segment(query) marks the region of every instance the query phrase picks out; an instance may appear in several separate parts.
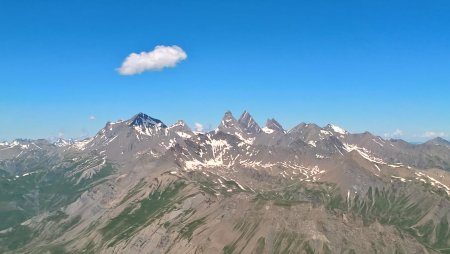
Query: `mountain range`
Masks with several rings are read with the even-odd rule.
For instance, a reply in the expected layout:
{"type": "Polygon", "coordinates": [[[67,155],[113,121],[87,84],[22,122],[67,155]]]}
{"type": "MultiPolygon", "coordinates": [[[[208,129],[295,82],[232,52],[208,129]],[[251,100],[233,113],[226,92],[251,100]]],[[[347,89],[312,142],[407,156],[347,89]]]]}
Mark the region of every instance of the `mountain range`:
{"type": "Polygon", "coordinates": [[[157,119],[143,113],[137,114],[128,120],[109,122],[93,137],[82,140],[17,140],[0,144],[0,253],[274,253],[450,253],[450,142],[441,138],[436,138],[422,144],[413,144],[397,139],[387,140],[368,132],[353,134],[335,125],[320,126],[310,123],[301,123],[287,131],[274,119],[269,119],[264,127],[259,126],[248,111],[236,119],[231,112],[226,112],[217,128],[209,132],[194,132],[182,119],[170,126],[157,119]]]}

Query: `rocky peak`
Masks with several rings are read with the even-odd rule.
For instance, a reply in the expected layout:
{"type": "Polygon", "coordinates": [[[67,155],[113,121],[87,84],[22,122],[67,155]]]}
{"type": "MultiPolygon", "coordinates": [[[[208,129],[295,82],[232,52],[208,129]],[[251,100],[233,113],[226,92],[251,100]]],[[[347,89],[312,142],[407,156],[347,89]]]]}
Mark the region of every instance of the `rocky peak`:
{"type": "Polygon", "coordinates": [[[240,118],[239,118],[238,122],[242,129],[248,134],[255,134],[255,135],[261,132],[261,128],[260,127],[253,118],[247,111],[244,111],[240,118]]]}
{"type": "Polygon", "coordinates": [[[174,124],[172,125],[168,128],[173,128],[178,126],[183,127],[187,126],[187,125],[183,120],[179,120],[174,124]]]}
{"type": "Polygon", "coordinates": [[[349,133],[344,129],[338,126],[332,124],[328,124],[324,129],[333,133],[338,133],[336,134],[345,135],[349,133]]]}
{"type": "Polygon", "coordinates": [[[218,129],[223,131],[223,130],[232,128],[235,129],[239,129],[240,131],[240,127],[238,122],[234,117],[230,111],[225,112],[225,113],[219,126],[218,129]]]}
{"type": "Polygon", "coordinates": [[[139,126],[148,128],[152,128],[156,126],[158,126],[163,128],[167,128],[167,126],[161,121],[157,119],[151,117],[143,113],[138,113],[138,114],[134,116],[131,120],[130,126],[139,126]]]}
{"type": "Polygon", "coordinates": [[[266,128],[270,129],[271,130],[280,132],[284,132],[284,130],[280,123],[278,123],[273,117],[272,119],[268,119],[266,123],[266,128]]]}
{"type": "Polygon", "coordinates": [[[168,129],[172,130],[176,132],[192,132],[192,131],[188,125],[182,120],[178,120],[175,124],[171,125],[168,129]]]}

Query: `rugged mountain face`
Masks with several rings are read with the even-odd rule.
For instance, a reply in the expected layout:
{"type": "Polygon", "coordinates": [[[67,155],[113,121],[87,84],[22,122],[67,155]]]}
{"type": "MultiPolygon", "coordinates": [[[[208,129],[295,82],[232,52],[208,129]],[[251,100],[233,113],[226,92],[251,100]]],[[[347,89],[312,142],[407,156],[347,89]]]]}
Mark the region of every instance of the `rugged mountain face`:
{"type": "Polygon", "coordinates": [[[450,245],[449,213],[450,209],[450,147],[447,140],[437,139],[416,146],[400,140],[386,140],[368,133],[352,134],[334,125],[320,127],[314,124],[302,123],[287,131],[273,118],[262,129],[247,111],[237,120],[228,111],[215,131],[208,133],[193,132],[182,120],[170,126],[141,112],[127,121],[108,122],[94,137],[78,141],[62,140],[52,143],[45,140],[19,140],[9,143],[0,143],[0,252],[11,253],[269,253],[449,253],[450,245]]]}
{"type": "Polygon", "coordinates": [[[271,130],[275,132],[285,132],[282,126],[276,120],[272,118],[273,119],[268,119],[266,125],[266,130],[271,130]]]}
{"type": "Polygon", "coordinates": [[[260,133],[261,132],[261,128],[260,127],[253,118],[247,111],[244,111],[240,118],[239,118],[238,122],[240,126],[247,134],[252,135],[256,135],[260,133]]]}

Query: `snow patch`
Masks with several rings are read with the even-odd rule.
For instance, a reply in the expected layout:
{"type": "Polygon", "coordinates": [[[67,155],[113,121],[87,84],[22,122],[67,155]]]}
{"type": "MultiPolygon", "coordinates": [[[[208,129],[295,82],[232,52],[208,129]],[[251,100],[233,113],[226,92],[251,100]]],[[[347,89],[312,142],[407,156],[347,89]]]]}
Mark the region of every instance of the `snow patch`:
{"type": "Polygon", "coordinates": [[[344,135],[347,134],[347,131],[344,129],[338,126],[334,125],[331,124],[330,127],[334,132],[344,135]]]}
{"type": "Polygon", "coordinates": [[[381,143],[382,142],[375,140],[377,139],[372,139],[373,141],[382,147],[385,145],[381,143]]]}
{"type": "Polygon", "coordinates": [[[344,143],[344,147],[343,147],[347,152],[356,151],[364,158],[369,161],[376,163],[385,165],[386,164],[383,160],[372,155],[371,156],[371,151],[363,147],[358,147],[357,145],[344,143]]]}
{"type": "Polygon", "coordinates": [[[270,134],[274,132],[274,130],[267,127],[264,127],[263,126],[262,131],[268,134],[270,134]]]}
{"type": "Polygon", "coordinates": [[[430,183],[431,185],[445,190],[448,196],[449,195],[450,197],[450,188],[446,185],[442,183],[434,178],[427,175],[421,172],[415,172],[415,175],[418,177],[415,179],[425,183],[430,183]]]}
{"type": "Polygon", "coordinates": [[[316,147],[316,141],[311,140],[307,142],[309,143],[308,144],[314,147],[316,147]]]}
{"type": "Polygon", "coordinates": [[[190,137],[192,136],[184,132],[176,132],[180,137],[188,139],[188,138],[192,138],[190,137]]]}
{"type": "Polygon", "coordinates": [[[76,149],[80,150],[84,150],[86,148],[87,144],[93,140],[93,138],[88,138],[90,139],[85,139],[80,141],[76,141],[73,145],[72,147],[74,147],[76,149]]]}
{"type": "Polygon", "coordinates": [[[398,179],[402,182],[406,182],[406,179],[401,177],[395,176],[391,176],[391,178],[398,179]]]}
{"type": "Polygon", "coordinates": [[[320,133],[324,135],[331,135],[331,132],[324,130],[320,130],[320,133]]]}

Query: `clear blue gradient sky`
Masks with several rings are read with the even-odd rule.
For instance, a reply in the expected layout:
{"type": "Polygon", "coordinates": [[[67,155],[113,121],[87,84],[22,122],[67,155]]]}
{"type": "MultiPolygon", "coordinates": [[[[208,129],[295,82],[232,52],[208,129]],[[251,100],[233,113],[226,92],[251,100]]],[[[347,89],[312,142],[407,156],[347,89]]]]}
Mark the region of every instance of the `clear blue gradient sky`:
{"type": "Polygon", "coordinates": [[[141,111],[170,124],[179,119],[185,119],[191,127],[197,122],[215,128],[226,110],[231,110],[237,118],[246,108],[262,126],[268,117],[274,117],[288,129],[301,122],[314,122],[320,125],[334,123],[352,132],[370,131],[381,136],[397,131],[395,136],[414,141],[420,141],[432,136],[433,132],[447,137],[450,132],[450,2],[445,0],[425,1],[264,1],[147,1],[80,1],[44,1],[2,0],[0,6],[0,140],[10,140],[16,138],[47,138],[62,135],[67,138],[94,134],[108,121],[128,118],[141,111]],[[189,57],[173,68],[131,76],[121,76],[116,70],[131,52],[151,51],[157,45],[179,45],[189,57]]]}

